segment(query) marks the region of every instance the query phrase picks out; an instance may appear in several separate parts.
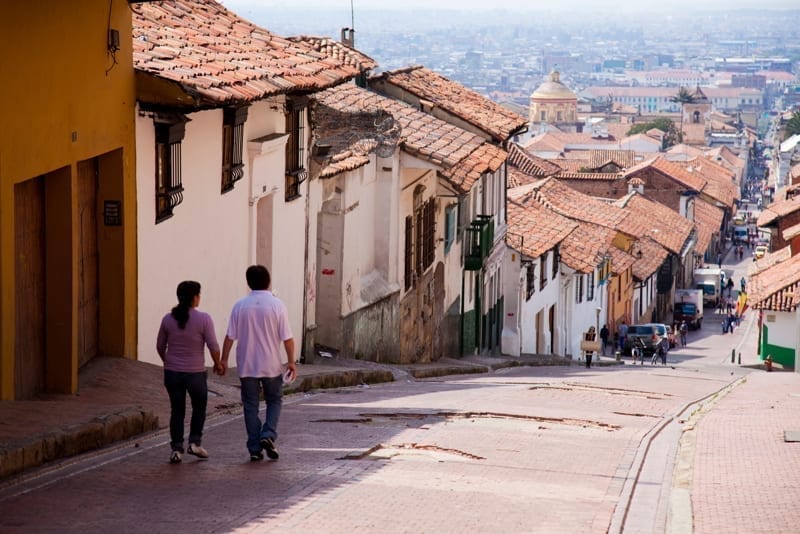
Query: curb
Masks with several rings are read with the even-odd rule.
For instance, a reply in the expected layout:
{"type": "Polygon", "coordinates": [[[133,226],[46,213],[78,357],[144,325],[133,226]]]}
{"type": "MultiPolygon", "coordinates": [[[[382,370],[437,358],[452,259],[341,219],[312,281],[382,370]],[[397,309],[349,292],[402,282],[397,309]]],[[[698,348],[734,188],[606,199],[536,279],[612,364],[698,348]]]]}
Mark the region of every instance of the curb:
{"type": "Polygon", "coordinates": [[[65,458],[103,447],[115,442],[127,439],[158,429],[158,418],[152,411],[136,410],[128,410],[96,418],[89,422],[70,426],[61,431],[41,436],[35,436],[19,443],[5,445],[0,451],[0,479],[8,477],[55,460],[65,458]]]}

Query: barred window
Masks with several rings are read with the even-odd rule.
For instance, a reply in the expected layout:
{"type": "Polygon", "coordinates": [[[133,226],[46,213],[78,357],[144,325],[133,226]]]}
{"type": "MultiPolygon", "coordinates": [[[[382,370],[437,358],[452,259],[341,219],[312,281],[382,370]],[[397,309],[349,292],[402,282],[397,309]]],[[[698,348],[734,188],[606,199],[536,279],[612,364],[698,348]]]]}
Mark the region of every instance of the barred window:
{"type": "Polygon", "coordinates": [[[300,197],[300,186],[307,176],[307,172],[304,166],[304,129],[305,103],[301,101],[291,101],[286,116],[286,131],[289,135],[286,147],[286,171],[285,200],[288,201],[300,197]]]}
{"type": "Polygon", "coordinates": [[[583,300],[584,284],[584,274],[577,274],[576,283],[576,302],[580,304],[583,300]]]}
{"type": "Polygon", "coordinates": [[[587,292],[587,300],[591,302],[594,298],[595,280],[595,273],[593,269],[588,275],[587,292]]]}
{"type": "Polygon", "coordinates": [[[181,144],[185,131],[185,122],[155,122],[156,151],[155,176],[155,222],[159,223],[173,216],[173,209],[183,201],[183,190],[181,178],[181,144]]]}
{"type": "Polygon", "coordinates": [[[547,262],[547,254],[543,254],[540,258],[540,290],[542,290],[546,287],[547,283],[547,268],[546,270],[547,262]]]}
{"type": "Polygon", "coordinates": [[[223,117],[223,142],[222,165],[221,194],[233,190],[235,182],[239,181],[244,176],[243,163],[243,134],[244,126],[247,116],[247,107],[224,108],[223,117]]]}
{"type": "Polygon", "coordinates": [[[406,217],[405,234],[405,286],[407,290],[415,283],[415,279],[422,275],[425,270],[431,266],[435,258],[435,222],[436,210],[434,197],[423,203],[422,196],[423,187],[419,187],[414,194],[414,214],[406,217]]]}
{"type": "Polygon", "coordinates": [[[531,298],[531,297],[535,292],[536,281],[535,272],[535,263],[531,261],[526,266],[526,300],[531,298]]]}

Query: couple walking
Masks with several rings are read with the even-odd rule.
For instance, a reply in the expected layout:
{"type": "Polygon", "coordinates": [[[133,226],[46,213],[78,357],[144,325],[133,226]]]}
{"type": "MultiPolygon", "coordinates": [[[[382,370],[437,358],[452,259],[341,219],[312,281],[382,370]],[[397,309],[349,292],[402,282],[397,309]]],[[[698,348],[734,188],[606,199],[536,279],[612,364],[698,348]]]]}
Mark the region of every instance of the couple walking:
{"type": "Polygon", "coordinates": [[[189,445],[185,452],[200,458],[208,458],[208,453],[202,446],[202,434],[205,421],[208,391],[204,352],[207,347],[213,358],[215,374],[224,375],[227,371],[230,351],[236,341],[236,363],[241,385],[241,394],[250,461],[263,461],[265,451],[269,459],[277,460],[279,456],[275,443],[282,402],[282,391],[284,368],[280,355],[280,345],[284,347],[288,360],[287,380],[292,381],[296,374],[293,340],[285,305],[270,292],[270,272],[262,265],[253,265],[246,270],[246,281],[252,292],[234,304],[221,352],[210,315],[197,309],[200,301],[200,283],[193,281],[182,281],[177,288],[178,304],[162,319],[157,338],[157,351],[164,364],[164,383],[168,393],[171,407],[170,426],[171,463],[181,463],[184,452],[184,424],[187,392],[191,400],[192,414],[190,422],[189,445]],[[259,398],[262,393],[267,407],[263,425],[259,416],[259,398]]]}

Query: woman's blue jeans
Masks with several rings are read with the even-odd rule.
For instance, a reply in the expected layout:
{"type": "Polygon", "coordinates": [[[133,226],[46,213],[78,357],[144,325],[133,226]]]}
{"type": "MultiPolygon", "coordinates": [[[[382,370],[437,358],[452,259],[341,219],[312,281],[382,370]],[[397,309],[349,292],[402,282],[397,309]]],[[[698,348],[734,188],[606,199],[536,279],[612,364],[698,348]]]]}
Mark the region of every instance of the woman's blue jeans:
{"type": "Polygon", "coordinates": [[[247,447],[249,452],[256,454],[261,451],[260,439],[277,439],[277,427],[282,405],[283,385],[282,376],[275,377],[240,377],[244,417],[247,434],[247,447]],[[266,404],[266,413],[263,425],[259,416],[260,397],[262,393],[266,404]]]}

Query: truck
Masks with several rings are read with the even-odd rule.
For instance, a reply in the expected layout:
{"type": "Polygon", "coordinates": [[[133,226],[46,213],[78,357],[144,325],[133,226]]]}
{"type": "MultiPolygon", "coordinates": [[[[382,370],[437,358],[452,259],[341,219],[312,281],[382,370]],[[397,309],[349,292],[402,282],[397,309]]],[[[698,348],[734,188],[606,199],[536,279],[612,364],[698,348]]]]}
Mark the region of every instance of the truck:
{"type": "Polygon", "coordinates": [[[673,307],[673,318],[674,322],[679,323],[682,321],[686,321],[688,327],[692,329],[700,329],[702,325],[703,315],[704,294],[702,289],[677,289],[675,293],[673,307]]]}
{"type": "Polygon", "coordinates": [[[722,293],[722,283],[725,277],[723,270],[718,268],[707,268],[703,269],[695,269],[693,275],[695,289],[700,289],[703,293],[703,302],[706,306],[715,307],[720,305],[722,293]]]}

